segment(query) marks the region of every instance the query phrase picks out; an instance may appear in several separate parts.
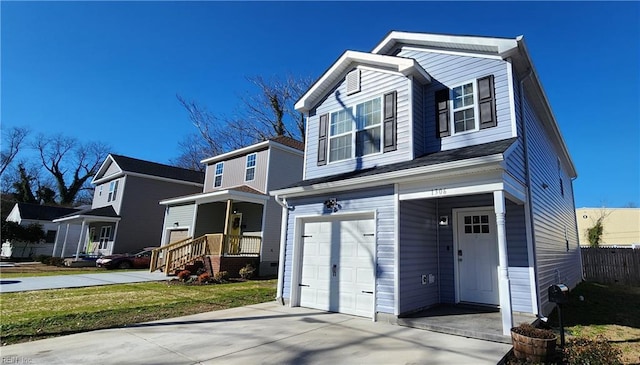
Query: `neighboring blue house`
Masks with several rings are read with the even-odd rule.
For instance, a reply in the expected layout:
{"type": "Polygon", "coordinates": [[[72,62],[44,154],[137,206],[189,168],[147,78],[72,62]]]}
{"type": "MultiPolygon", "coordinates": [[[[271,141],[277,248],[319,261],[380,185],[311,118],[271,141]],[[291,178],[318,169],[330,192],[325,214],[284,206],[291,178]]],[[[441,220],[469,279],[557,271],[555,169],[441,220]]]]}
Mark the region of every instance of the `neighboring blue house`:
{"type": "Polygon", "coordinates": [[[281,239],[278,297],[292,306],[303,306],[379,319],[392,319],[441,304],[472,303],[500,308],[504,335],[509,333],[514,311],[546,316],[553,308],[547,297],[548,286],[562,282],[573,288],[582,278],[572,185],[577,173],[521,36],[516,39],[395,32],[389,33],[370,53],[345,51],[296,104],[296,109],[307,116],[304,180],[289,187],[271,192],[282,205],[287,224],[281,239]]]}

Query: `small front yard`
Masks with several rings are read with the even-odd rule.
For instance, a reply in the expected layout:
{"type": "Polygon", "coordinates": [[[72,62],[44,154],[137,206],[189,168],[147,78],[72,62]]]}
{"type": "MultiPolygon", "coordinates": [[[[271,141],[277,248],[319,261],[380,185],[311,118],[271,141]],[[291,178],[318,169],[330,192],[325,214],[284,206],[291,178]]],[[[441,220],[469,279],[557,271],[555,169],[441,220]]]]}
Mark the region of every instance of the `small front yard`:
{"type": "Polygon", "coordinates": [[[0,342],[4,345],[93,330],[126,326],[131,324],[260,303],[272,300],[275,296],[276,280],[265,280],[213,285],[176,285],[165,282],[158,282],[114,285],[82,288],[47,290],[1,294],[0,323],[0,342]]]}

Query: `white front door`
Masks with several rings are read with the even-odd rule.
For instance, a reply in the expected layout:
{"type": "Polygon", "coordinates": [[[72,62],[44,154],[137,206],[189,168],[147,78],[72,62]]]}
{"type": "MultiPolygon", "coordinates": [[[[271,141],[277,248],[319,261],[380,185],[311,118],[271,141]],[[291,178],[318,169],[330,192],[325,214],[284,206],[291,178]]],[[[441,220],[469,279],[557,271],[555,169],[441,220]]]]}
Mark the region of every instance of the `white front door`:
{"type": "Polygon", "coordinates": [[[464,302],[498,305],[499,301],[498,280],[497,276],[498,270],[498,257],[495,215],[492,210],[466,210],[456,212],[457,234],[457,252],[455,252],[458,270],[459,301],[464,302]]]}
{"type": "Polygon", "coordinates": [[[372,317],[374,293],[375,224],[373,219],[351,220],[342,220],[316,222],[307,222],[303,224],[302,253],[302,268],[300,286],[300,306],[367,317],[372,317]]]}

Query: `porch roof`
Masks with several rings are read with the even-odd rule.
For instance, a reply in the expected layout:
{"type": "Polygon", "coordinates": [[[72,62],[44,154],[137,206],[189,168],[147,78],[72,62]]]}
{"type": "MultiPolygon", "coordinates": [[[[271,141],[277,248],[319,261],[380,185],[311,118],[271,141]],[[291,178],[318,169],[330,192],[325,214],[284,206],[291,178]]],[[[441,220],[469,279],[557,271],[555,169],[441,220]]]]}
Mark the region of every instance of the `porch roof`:
{"type": "Polygon", "coordinates": [[[82,210],[74,213],[69,214],[53,220],[53,222],[58,223],[64,222],[69,223],[75,221],[98,222],[98,221],[105,222],[117,222],[122,218],[117,214],[112,206],[106,206],[98,208],[82,210]]]}
{"type": "Polygon", "coordinates": [[[269,196],[245,185],[243,185],[227,189],[204,193],[195,194],[167,199],[160,201],[159,204],[164,205],[172,205],[189,203],[202,204],[230,200],[254,203],[263,204],[269,199],[269,196]]]}
{"type": "MultiPolygon", "coordinates": [[[[336,175],[300,181],[282,189],[270,192],[273,195],[285,195],[291,193],[296,193],[309,187],[338,182],[345,182],[362,178],[430,166],[443,165],[442,170],[450,168],[454,168],[454,166],[447,167],[446,165],[466,160],[481,159],[496,155],[502,155],[516,142],[517,137],[508,139],[443,151],[425,154],[412,160],[382,166],[378,166],[366,169],[358,170],[336,175]]],[[[485,162],[498,162],[496,161],[482,161],[485,162]]],[[[410,174],[410,171],[405,171],[410,174]]]]}

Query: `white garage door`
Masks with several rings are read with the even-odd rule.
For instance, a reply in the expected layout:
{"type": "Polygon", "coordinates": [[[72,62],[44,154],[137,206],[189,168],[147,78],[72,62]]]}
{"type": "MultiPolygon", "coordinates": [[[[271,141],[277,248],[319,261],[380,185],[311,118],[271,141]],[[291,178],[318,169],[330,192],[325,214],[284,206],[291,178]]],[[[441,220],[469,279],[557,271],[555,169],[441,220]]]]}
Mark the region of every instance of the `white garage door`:
{"type": "Polygon", "coordinates": [[[183,240],[189,237],[187,229],[181,229],[177,230],[171,230],[169,233],[169,244],[182,240],[183,240]]]}
{"type": "Polygon", "coordinates": [[[374,285],[375,229],[374,219],[363,219],[361,220],[337,220],[321,222],[310,222],[304,223],[302,247],[303,255],[302,271],[300,286],[300,306],[367,317],[373,317],[374,285]]]}

